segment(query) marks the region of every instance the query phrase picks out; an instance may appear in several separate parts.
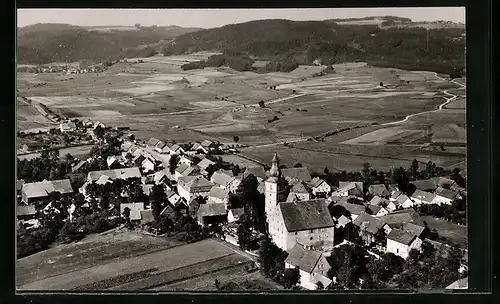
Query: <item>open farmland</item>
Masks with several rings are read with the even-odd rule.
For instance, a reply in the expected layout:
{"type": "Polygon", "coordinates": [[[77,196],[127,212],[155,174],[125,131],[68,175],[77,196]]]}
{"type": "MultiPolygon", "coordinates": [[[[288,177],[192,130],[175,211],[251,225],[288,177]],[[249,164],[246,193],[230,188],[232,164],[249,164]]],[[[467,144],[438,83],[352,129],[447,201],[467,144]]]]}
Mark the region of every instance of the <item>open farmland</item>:
{"type": "Polygon", "coordinates": [[[214,276],[225,275],[236,277],[244,274],[244,265],[252,262],[248,255],[221,242],[210,239],[190,244],[182,244],[166,238],[145,236],[135,232],[117,231],[111,231],[100,235],[92,236],[74,244],[60,245],[17,261],[17,288],[22,291],[43,289],[48,290],[147,290],[151,289],[172,290],[179,289],[194,290],[213,285],[214,276]]]}

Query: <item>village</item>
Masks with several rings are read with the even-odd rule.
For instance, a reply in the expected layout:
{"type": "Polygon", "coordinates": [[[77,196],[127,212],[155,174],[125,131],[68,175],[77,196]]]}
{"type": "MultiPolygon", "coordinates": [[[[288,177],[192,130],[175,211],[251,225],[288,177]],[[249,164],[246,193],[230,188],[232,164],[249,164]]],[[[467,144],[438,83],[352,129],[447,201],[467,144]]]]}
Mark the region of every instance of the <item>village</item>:
{"type": "MultiPolygon", "coordinates": [[[[118,227],[155,236],[174,232],[184,241],[193,242],[212,237],[225,241],[254,256],[259,256],[257,266],[273,279],[286,282],[285,286],[310,290],[322,289],[377,288],[381,283],[353,273],[359,267],[346,252],[353,248],[361,252],[361,259],[368,257],[383,261],[396,259],[398,267],[411,260],[423,267],[423,256],[429,261],[431,254],[445,260],[455,258],[459,262],[446,264],[455,285],[462,289],[467,279],[467,247],[443,236],[446,232],[434,223],[447,222],[458,227],[466,224],[466,180],[456,171],[441,170],[430,162],[423,171],[416,160],[411,168],[391,168],[390,173],[376,172],[367,164],[360,173],[329,172],[327,165],[322,173],[311,172],[300,164],[288,168],[280,164],[279,155],[275,153],[270,165],[241,167],[222,160],[220,155],[237,153],[236,144],[207,141],[181,143],[153,138],[146,141],[137,140],[134,135],[98,122],[61,122],[59,130],[36,135],[41,137],[50,134],[86,134],[86,141],[96,144],[87,159],[78,159],[68,154],[61,162],[58,150],[42,150],[40,159],[18,161],[17,204],[17,226],[24,231],[24,256],[48,248],[47,244],[30,249],[30,232],[44,228],[51,232],[51,241],[75,242],[87,235],[118,227]],[[266,260],[261,255],[264,244],[279,254],[266,260]],[[47,163],[55,164],[46,175],[40,166],[47,163]],[[272,263],[280,263],[285,268],[277,275],[272,263]]],[[[380,276],[387,272],[399,273],[385,263],[380,276]]],[[[397,279],[386,280],[384,287],[394,283],[397,279]]]]}

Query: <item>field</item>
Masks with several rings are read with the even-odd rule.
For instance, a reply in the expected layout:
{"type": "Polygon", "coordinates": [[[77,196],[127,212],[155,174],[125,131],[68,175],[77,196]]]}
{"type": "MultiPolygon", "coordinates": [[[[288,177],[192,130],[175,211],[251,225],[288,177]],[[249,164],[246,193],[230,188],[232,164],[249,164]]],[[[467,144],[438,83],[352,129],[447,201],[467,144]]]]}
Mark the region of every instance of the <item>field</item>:
{"type": "MultiPolygon", "coordinates": [[[[465,141],[465,79],[457,79],[452,82],[433,72],[403,70],[373,67],[361,62],[334,65],[335,73],[313,78],[323,67],[302,66],[289,73],[270,73],[238,72],[226,67],[184,71],[179,67],[184,63],[207,58],[211,54],[199,53],[179,56],[159,56],[132,59],[112,65],[105,73],[68,75],[58,74],[18,74],[18,94],[28,98],[68,117],[88,118],[101,121],[108,125],[128,126],[138,139],[146,140],[152,137],[164,140],[171,139],[182,142],[208,139],[223,142],[232,142],[235,135],[239,137],[239,143],[251,145],[241,153],[269,164],[271,151],[279,149],[280,157],[291,162],[309,163],[312,168],[333,167],[344,170],[358,169],[364,161],[386,170],[393,166],[405,166],[414,158],[426,162],[431,159],[440,160],[438,165],[447,166],[465,162],[465,155],[429,151],[425,146],[435,144],[452,146],[465,141]],[[311,142],[306,139],[324,135],[324,142],[311,142]],[[284,142],[294,143],[294,148],[278,147],[284,142]],[[451,125],[463,130],[455,133],[448,131],[451,125]],[[453,94],[459,97],[443,105],[453,94]],[[264,101],[265,107],[258,107],[259,101],[264,101]],[[276,85],[276,91],[268,88],[272,85],[276,85]]],[[[23,109],[18,112],[18,125],[20,129],[46,126],[32,109],[23,109]]]]}
{"type": "Polygon", "coordinates": [[[438,232],[440,236],[448,239],[454,243],[461,245],[465,245],[467,241],[467,227],[458,225],[454,223],[443,220],[439,220],[431,216],[426,216],[421,218],[427,222],[428,226],[431,230],[435,228],[438,232]]]}
{"type": "MultiPolygon", "coordinates": [[[[68,153],[78,159],[85,160],[88,158],[89,154],[90,151],[93,146],[94,145],[85,145],[83,146],[79,146],[64,148],[59,150],[59,154],[61,158],[64,158],[68,153]]],[[[16,156],[21,160],[25,159],[29,160],[40,156],[40,153],[30,153],[26,154],[16,156]]]]}
{"type": "MultiPolygon", "coordinates": [[[[249,255],[232,246],[218,240],[209,239],[190,244],[182,244],[165,237],[148,237],[135,232],[121,232],[113,231],[84,239],[76,244],[61,245],[17,261],[17,290],[137,290],[213,290],[214,277],[220,277],[224,281],[249,276],[243,266],[253,263],[249,255]]],[[[265,281],[259,274],[253,274],[253,278],[265,281]]]]}

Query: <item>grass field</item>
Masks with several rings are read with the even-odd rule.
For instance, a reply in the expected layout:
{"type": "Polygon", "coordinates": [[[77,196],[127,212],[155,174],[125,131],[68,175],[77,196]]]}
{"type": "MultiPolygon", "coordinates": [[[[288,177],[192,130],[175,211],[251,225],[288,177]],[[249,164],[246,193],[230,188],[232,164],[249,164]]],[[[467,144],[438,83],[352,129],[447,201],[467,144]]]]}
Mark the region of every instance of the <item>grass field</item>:
{"type": "Polygon", "coordinates": [[[457,224],[443,220],[438,220],[431,216],[426,216],[421,218],[427,222],[428,226],[431,230],[435,228],[438,232],[439,236],[443,237],[448,239],[454,243],[460,245],[465,245],[467,241],[467,226],[461,226],[457,224]]]}
{"type": "MultiPolygon", "coordinates": [[[[68,153],[78,159],[85,160],[88,158],[90,150],[95,145],[83,145],[85,146],[80,146],[64,148],[59,150],[59,154],[61,158],[64,158],[68,153]]],[[[17,156],[20,160],[27,159],[31,159],[35,158],[40,157],[41,153],[29,153],[31,154],[26,154],[17,156]]]]}
{"type": "Polygon", "coordinates": [[[190,244],[181,244],[176,241],[162,237],[151,237],[132,232],[115,232],[117,231],[87,238],[75,244],[60,245],[40,253],[18,260],[16,272],[16,283],[18,290],[101,290],[105,289],[120,290],[146,290],[153,289],[172,290],[177,288],[192,289],[213,285],[215,275],[241,276],[245,265],[252,262],[248,255],[217,240],[209,239],[190,244]],[[193,279],[195,284],[190,284],[193,279]]]}

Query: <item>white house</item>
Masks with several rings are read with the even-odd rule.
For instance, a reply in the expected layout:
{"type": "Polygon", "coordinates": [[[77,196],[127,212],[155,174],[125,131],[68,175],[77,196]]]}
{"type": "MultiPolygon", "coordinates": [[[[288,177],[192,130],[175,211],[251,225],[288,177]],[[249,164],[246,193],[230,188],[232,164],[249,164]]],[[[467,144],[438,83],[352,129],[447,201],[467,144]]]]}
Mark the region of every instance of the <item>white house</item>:
{"type": "Polygon", "coordinates": [[[331,193],[332,189],[332,188],[327,182],[322,179],[318,177],[316,177],[311,180],[310,185],[312,192],[315,196],[322,195],[326,196],[327,195],[331,193]]]}
{"type": "Polygon", "coordinates": [[[244,208],[238,208],[234,209],[229,209],[228,214],[228,223],[230,223],[238,221],[241,215],[242,216],[244,213],[244,208]]]}
{"type": "Polygon", "coordinates": [[[226,191],[235,191],[237,187],[241,182],[242,181],[236,178],[235,178],[230,170],[221,170],[214,172],[214,173],[211,177],[210,181],[222,189],[226,191]]]}
{"type": "Polygon", "coordinates": [[[439,187],[435,192],[435,196],[431,203],[440,205],[442,204],[451,205],[453,201],[457,196],[458,194],[454,191],[439,187]]]}
{"type": "Polygon", "coordinates": [[[386,251],[392,253],[401,257],[405,259],[409,256],[409,252],[413,249],[420,250],[422,242],[422,240],[415,235],[409,232],[404,231],[397,229],[392,229],[387,236],[387,247],[386,251]]]}
{"type": "Polygon", "coordinates": [[[205,174],[207,173],[207,169],[210,165],[214,165],[215,163],[209,159],[208,158],[204,158],[196,165],[199,167],[200,167],[202,173],[205,174]]]}
{"type": "Polygon", "coordinates": [[[184,155],[180,157],[179,162],[180,164],[184,164],[190,166],[194,163],[193,162],[190,158],[185,155],[184,155]]]}
{"type": "Polygon", "coordinates": [[[155,162],[148,158],[147,158],[142,161],[141,166],[144,172],[150,172],[154,171],[156,166],[155,167],[155,162]]]}
{"type": "Polygon", "coordinates": [[[361,182],[344,182],[340,181],[338,189],[332,193],[332,196],[339,196],[343,197],[352,195],[355,196],[359,197],[363,197],[364,194],[363,189],[363,183],[361,182]]]}
{"type": "Polygon", "coordinates": [[[289,253],[285,261],[285,268],[290,269],[298,268],[300,276],[300,280],[299,282],[300,286],[309,290],[315,290],[317,287],[317,282],[321,282],[325,288],[333,282],[327,277],[327,273],[330,268],[330,265],[323,254],[321,252],[314,250],[310,250],[301,245],[297,244],[287,253],[289,253]]]}
{"type": "Polygon", "coordinates": [[[432,193],[423,191],[418,189],[411,195],[411,199],[416,205],[427,204],[432,204],[433,201],[436,195],[432,193]]]}
{"type": "Polygon", "coordinates": [[[413,205],[414,204],[412,200],[407,196],[403,194],[402,194],[394,201],[389,202],[389,203],[386,208],[389,212],[393,212],[394,211],[399,207],[406,209],[407,208],[411,208],[413,205]]]}
{"type": "Polygon", "coordinates": [[[141,211],[145,211],[145,207],[143,202],[137,202],[133,203],[121,203],[120,206],[120,213],[123,217],[126,209],[130,212],[130,220],[133,221],[140,221],[142,217],[141,216],[141,211]]]}
{"type": "Polygon", "coordinates": [[[185,153],[185,152],[182,147],[181,147],[177,144],[172,145],[169,149],[169,153],[172,154],[178,154],[176,155],[180,154],[185,153]]]}
{"type": "Polygon", "coordinates": [[[378,217],[386,215],[389,213],[388,210],[387,210],[381,206],[369,204],[366,204],[366,207],[371,211],[373,216],[378,217]]]}
{"type": "Polygon", "coordinates": [[[208,197],[210,190],[215,185],[200,175],[196,176],[188,176],[179,178],[177,186],[178,194],[188,202],[190,202],[191,198],[199,196],[208,197]]]}
{"type": "Polygon", "coordinates": [[[69,122],[65,122],[60,124],[60,131],[63,132],[69,132],[74,131],[76,130],[76,126],[74,122],[70,121],[69,122]]]}
{"type": "Polygon", "coordinates": [[[290,191],[286,201],[289,202],[293,201],[296,197],[298,201],[307,201],[311,199],[311,195],[312,189],[310,189],[308,185],[304,182],[296,182],[292,187],[290,191]]]}

